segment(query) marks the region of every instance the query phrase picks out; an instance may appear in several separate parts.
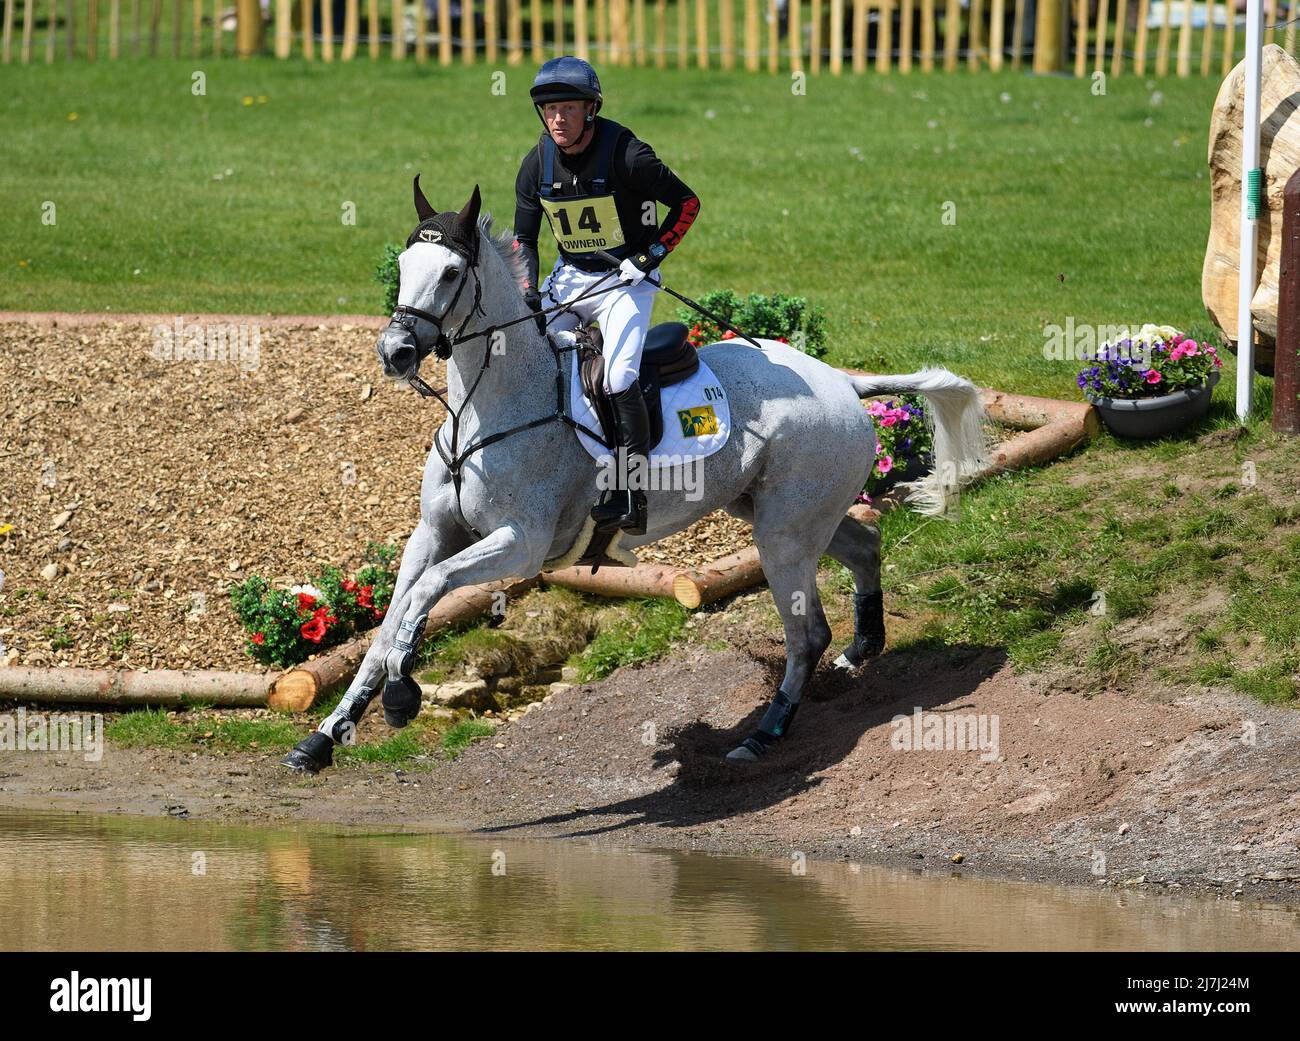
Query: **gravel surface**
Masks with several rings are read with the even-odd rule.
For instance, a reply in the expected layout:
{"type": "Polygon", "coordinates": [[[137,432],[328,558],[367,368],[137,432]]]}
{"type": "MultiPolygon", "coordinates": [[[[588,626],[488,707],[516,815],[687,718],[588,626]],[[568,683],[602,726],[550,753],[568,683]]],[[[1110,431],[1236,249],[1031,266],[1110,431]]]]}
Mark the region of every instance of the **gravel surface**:
{"type": "MultiPolygon", "coordinates": [[[[418,488],[433,434],[445,413],[404,386],[382,378],[374,356],[374,323],[299,325],[243,318],[243,347],[224,360],[159,360],[155,324],[116,322],[95,321],[0,322],[0,529],[13,525],[0,538],[0,661],[12,664],[96,667],[256,669],[226,596],[231,584],[258,573],[286,587],[306,580],[322,563],[355,570],[369,541],[404,541],[418,519],[418,488]]],[[[668,540],[637,552],[642,560],[692,567],[748,544],[747,527],[720,512],[668,540]]]]}

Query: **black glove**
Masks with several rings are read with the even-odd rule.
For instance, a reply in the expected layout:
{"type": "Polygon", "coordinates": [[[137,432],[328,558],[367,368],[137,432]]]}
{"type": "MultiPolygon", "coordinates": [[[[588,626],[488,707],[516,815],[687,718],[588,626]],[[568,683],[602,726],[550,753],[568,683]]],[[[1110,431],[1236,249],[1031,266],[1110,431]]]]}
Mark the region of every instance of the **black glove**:
{"type": "Polygon", "coordinates": [[[633,255],[629,259],[632,264],[647,275],[655,269],[667,255],[667,249],[661,242],[656,242],[646,250],[633,255]]]}
{"type": "Polygon", "coordinates": [[[534,289],[525,290],[524,298],[527,305],[535,312],[535,320],[540,334],[545,338],[547,330],[547,316],[543,314],[540,293],[534,289]]]}

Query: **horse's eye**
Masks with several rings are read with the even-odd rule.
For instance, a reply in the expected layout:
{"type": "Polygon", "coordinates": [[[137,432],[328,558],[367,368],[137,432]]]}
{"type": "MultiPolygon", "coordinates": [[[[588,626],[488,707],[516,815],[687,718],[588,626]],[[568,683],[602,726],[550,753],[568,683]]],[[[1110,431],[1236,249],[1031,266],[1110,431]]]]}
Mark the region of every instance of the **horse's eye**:
{"type": "Polygon", "coordinates": [[[458,269],[453,267],[445,269],[443,276],[443,281],[451,281],[458,277],[459,273],[458,269]]]}

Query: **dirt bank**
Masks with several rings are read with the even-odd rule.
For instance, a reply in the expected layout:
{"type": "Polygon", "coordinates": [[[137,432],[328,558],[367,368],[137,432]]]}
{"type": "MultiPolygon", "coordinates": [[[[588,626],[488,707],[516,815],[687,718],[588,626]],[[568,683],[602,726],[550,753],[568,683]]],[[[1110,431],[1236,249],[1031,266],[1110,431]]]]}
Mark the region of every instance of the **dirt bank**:
{"type": "MultiPolygon", "coordinates": [[[[1169,690],[1143,696],[1106,691],[1090,697],[1054,686],[1051,676],[1015,676],[996,649],[965,647],[890,652],[856,678],[821,672],[787,743],[760,765],[733,767],[720,759],[755,724],[779,674],[782,648],[755,620],[767,607],[755,598],[711,617],[671,661],[618,671],[605,681],[564,690],[448,763],[394,767],[350,763],[308,780],[277,767],[278,751],[223,755],[174,749],[109,749],[97,764],[73,755],[0,753],[0,802],[254,822],[320,821],[363,827],[458,827],[502,835],[569,837],[616,844],[867,861],[914,868],[1080,884],[1203,891],[1224,897],[1300,901],[1300,714],[1233,694],[1169,690]],[[997,754],[900,748],[892,718],[917,710],[997,718],[997,754]]],[[[363,742],[385,733],[372,715],[363,727],[363,742]]]]}

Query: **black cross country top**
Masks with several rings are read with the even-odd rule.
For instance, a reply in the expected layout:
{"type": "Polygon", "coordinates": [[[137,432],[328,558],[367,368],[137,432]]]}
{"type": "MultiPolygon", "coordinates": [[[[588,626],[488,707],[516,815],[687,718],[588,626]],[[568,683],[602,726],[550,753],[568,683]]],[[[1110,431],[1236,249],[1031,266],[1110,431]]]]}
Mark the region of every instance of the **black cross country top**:
{"type": "Polygon", "coordinates": [[[527,266],[526,294],[538,292],[538,236],[543,215],[547,217],[564,261],[587,271],[609,271],[610,265],[594,254],[603,249],[623,260],[659,241],[671,252],[688,230],[699,211],[699,198],[630,129],[597,115],[591,141],[580,154],[569,156],[556,147],[548,131],[541,134],[538,144],[524,156],[516,181],[516,208],[514,229],[527,266]],[[667,217],[656,227],[654,202],[669,207],[667,217]]]}

